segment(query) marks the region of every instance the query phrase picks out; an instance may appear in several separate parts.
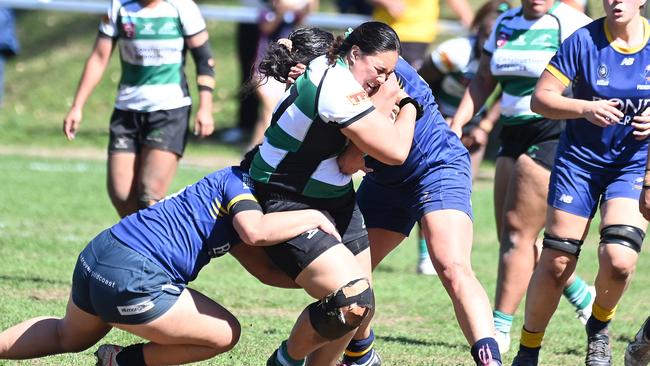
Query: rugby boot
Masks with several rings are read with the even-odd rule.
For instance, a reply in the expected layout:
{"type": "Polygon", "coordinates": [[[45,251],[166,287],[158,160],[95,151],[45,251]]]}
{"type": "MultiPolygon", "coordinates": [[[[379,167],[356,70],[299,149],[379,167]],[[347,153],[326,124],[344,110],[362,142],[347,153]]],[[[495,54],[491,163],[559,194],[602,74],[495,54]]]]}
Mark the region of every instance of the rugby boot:
{"type": "Polygon", "coordinates": [[[373,349],[369,352],[371,352],[371,357],[365,362],[361,363],[357,363],[353,361],[350,363],[346,363],[345,361],[342,363],[337,364],[337,366],[381,366],[382,362],[378,352],[375,352],[377,351],[373,349]]]}
{"type": "Polygon", "coordinates": [[[644,324],[637,333],[633,341],[629,343],[626,349],[625,353],[625,357],[624,366],[647,366],[650,362],[650,339],[647,339],[644,334],[644,329],[646,325],[650,320],[650,316],[644,324]]]}
{"type": "Polygon", "coordinates": [[[97,350],[94,354],[97,358],[96,366],[119,366],[116,360],[117,354],[124,348],[117,345],[109,344],[105,344],[99,346],[97,350]]]}
{"type": "Polygon", "coordinates": [[[612,361],[612,357],[610,345],[610,341],[608,331],[603,331],[588,337],[587,350],[585,361],[585,366],[610,366],[612,361]]]}

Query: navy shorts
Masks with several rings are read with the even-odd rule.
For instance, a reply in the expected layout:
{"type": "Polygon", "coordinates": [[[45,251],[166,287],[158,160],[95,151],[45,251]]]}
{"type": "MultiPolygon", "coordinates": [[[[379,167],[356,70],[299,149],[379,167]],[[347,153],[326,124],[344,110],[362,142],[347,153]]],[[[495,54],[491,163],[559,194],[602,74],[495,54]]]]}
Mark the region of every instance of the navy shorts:
{"type": "Polygon", "coordinates": [[[400,233],[408,236],[415,224],[425,215],[430,212],[447,209],[462,211],[472,218],[471,196],[472,184],[470,161],[466,153],[450,163],[435,167],[417,181],[411,182],[398,187],[387,187],[382,185],[370,178],[364,178],[357,192],[357,200],[368,228],[380,228],[400,233]]]}
{"type": "Polygon", "coordinates": [[[187,106],[174,109],[148,112],[127,111],[114,109],[110,122],[109,153],[127,152],[132,153],[140,153],[142,146],[172,152],[179,156],[183,155],[188,135],[188,129],[191,107],[187,106]]]}
{"type": "Polygon", "coordinates": [[[185,283],[177,283],[160,267],[120,242],[107,229],[95,237],[79,255],[73,274],[72,285],[72,299],[75,305],[84,311],[97,316],[108,323],[131,324],[143,324],[158,318],[172,307],[185,287],[185,283]]]}
{"type": "Polygon", "coordinates": [[[557,209],[586,218],[593,218],[597,209],[599,201],[605,201],[616,198],[627,198],[638,200],[641,192],[645,170],[645,162],[630,163],[625,169],[607,168],[589,168],[586,163],[582,163],[559,155],[551,173],[548,197],[548,204],[557,209]]]}
{"type": "Polygon", "coordinates": [[[564,128],[565,122],[553,120],[544,119],[539,121],[521,125],[503,126],[499,136],[502,143],[496,156],[510,157],[516,160],[520,155],[525,154],[550,171],[552,169],[555,158],[560,136],[564,128]]]}

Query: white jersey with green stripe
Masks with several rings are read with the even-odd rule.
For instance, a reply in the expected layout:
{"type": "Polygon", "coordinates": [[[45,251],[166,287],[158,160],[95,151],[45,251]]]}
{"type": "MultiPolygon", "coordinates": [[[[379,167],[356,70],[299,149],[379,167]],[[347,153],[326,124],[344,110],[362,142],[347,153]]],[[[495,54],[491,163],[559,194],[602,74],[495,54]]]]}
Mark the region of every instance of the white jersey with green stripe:
{"type": "Polygon", "coordinates": [[[440,91],[436,98],[440,112],[445,116],[454,116],[467,87],[467,86],[476,73],[478,66],[478,56],[476,50],[477,37],[473,36],[454,38],[442,43],[432,52],[430,56],[433,63],[443,76],[440,86],[440,91]]]}
{"type": "Polygon", "coordinates": [[[129,110],[146,112],[179,108],[191,104],[184,69],[186,51],[185,38],[205,30],[206,24],[196,4],[191,0],[164,0],[152,7],[143,7],[139,1],[129,0],[112,0],[107,16],[102,21],[99,28],[100,33],[118,41],[122,71],[115,107],[122,110],[129,110]]]}
{"type": "Polygon", "coordinates": [[[545,15],[536,19],[525,19],[521,7],[511,9],[500,16],[496,21],[491,34],[484,46],[484,51],[491,56],[490,70],[492,74],[499,82],[503,90],[501,102],[501,122],[506,125],[517,125],[542,120],[542,116],[531,111],[530,106],[531,97],[537,81],[551,58],[556,52],[563,41],[579,28],[591,22],[589,17],[567,5],[557,1],[545,15]]]}
{"type": "Polygon", "coordinates": [[[307,70],[285,94],[274,111],[270,126],[266,131],[264,141],[251,164],[250,175],[255,180],[311,198],[331,198],[340,197],[348,193],[353,189],[351,176],[340,172],[337,162],[337,157],[347,145],[348,139],[341,133],[341,129],[348,126],[375,109],[368,95],[354,78],[347,65],[340,59],[333,65],[328,65],[326,57],[322,56],[310,62],[307,70]]]}

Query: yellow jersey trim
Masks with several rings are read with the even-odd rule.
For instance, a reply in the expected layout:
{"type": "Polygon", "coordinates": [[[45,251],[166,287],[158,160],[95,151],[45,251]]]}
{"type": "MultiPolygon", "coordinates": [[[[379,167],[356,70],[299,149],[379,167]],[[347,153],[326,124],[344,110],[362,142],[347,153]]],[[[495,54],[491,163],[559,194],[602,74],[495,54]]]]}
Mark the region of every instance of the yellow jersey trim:
{"type": "Polygon", "coordinates": [[[235,197],[228,203],[227,207],[226,212],[229,213],[232,206],[238,202],[245,200],[251,200],[255,202],[258,202],[254,195],[253,195],[249,193],[244,193],[246,194],[240,194],[235,197]]]}
{"type": "Polygon", "coordinates": [[[619,52],[623,54],[633,54],[638,52],[645,47],[650,39],[650,26],[648,23],[647,19],[642,17],[644,35],[643,40],[641,44],[637,46],[628,48],[619,46],[614,43],[614,38],[611,33],[608,25],[606,19],[603,21],[604,25],[604,30],[606,37],[612,48],[619,52]]]}
{"type": "Polygon", "coordinates": [[[566,87],[568,87],[571,81],[571,80],[555,67],[550,64],[546,66],[546,70],[552,74],[555,77],[566,87]]]}

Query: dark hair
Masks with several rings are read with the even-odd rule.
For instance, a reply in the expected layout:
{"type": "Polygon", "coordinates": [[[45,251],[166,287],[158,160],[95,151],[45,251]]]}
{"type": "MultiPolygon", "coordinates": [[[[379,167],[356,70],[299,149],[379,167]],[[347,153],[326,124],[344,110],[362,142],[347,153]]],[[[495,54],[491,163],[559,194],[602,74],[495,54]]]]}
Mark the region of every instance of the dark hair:
{"type": "Polygon", "coordinates": [[[287,37],[292,43],[291,49],[284,45],[276,42],[271,43],[267,49],[266,53],[259,66],[259,74],[266,78],[271,77],[283,83],[286,82],[291,67],[299,63],[307,64],[315,58],[326,53],[335,38],[331,33],[319,28],[311,27],[296,29],[287,37]]]}
{"type": "Polygon", "coordinates": [[[499,14],[504,12],[511,8],[511,6],[509,2],[505,0],[492,0],[488,1],[478,9],[472,22],[470,28],[473,32],[477,33],[485,32],[489,33],[492,29],[485,29],[488,25],[494,21],[499,14]]]}
{"type": "Polygon", "coordinates": [[[243,171],[248,172],[249,172],[251,166],[255,155],[256,155],[260,148],[261,144],[258,144],[251,149],[247,152],[246,153],[242,159],[239,164],[239,166],[243,171]]]}
{"type": "Polygon", "coordinates": [[[395,51],[401,54],[401,44],[398,36],[394,30],[389,26],[384,23],[373,21],[363,23],[355,28],[351,33],[344,37],[339,36],[333,44],[327,54],[328,60],[330,64],[334,63],[338,57],[343,56],[349,52],[355,44],[361,50],[364,54],[373,55],[381,52],[390,51],[395,51]]]}

